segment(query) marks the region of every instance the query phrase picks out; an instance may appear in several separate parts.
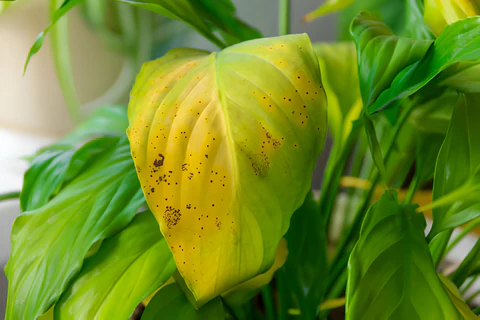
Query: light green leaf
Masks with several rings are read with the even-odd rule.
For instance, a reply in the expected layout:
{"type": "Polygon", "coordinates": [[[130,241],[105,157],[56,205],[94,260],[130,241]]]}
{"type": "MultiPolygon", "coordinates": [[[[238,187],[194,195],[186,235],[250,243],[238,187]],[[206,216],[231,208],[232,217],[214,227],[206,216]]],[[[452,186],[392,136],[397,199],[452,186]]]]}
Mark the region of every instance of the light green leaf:
{"type": "Polygon", "coordinates": [[[448,132],[437,159],[433,191],[433,198],[434,202],[446,196],[452,198],[442,206],[433,209],[433,226],[428,238],[431,238],[443,230],[461,225],[480,215],[480,210],[476,209],[478,203],[475,190],[480,188],[480,175],[477,171],[480,161],[480,117],[480,95],[462,94],[454,111],[448,132]],[[454,202],[452,206],[447,204],[454,202]]]}
{"type": "Polygon", "coordinates": [[[256,29],[249,26],[236,17],[235,12],[235,8],[231,0],[151,0],[119,0],[122,2],[157,13],[171,19],[183,21],[205,37],[221,48],[243,41],[263,37],[256,29]],[[222,40],[217,36],[215,31],[219,32],[222,36],[222,40]]]}
{"type": "Polygon", "coordinates": [[[368,111],[372,113],[384,108],[395,101],[411,95],[419,90],[423,87],[442,71],[455,64],[461,62],[476,62],[480,61],[480,38],[478,35],[480,32],[480,16],[459,21],[446,27],[442,33],[435,41],[423,58],[419,61],[408,66],[396,75],[390,86],[380,94],[374,104],[368,107],[368,111]]]}
{"type": "Polygon", "coordinates": [[[144,201],[133,166],[127,141],[124,137],[120,142],[107,150],[92,164],[52,200],[38,209],[24,213],[15,220],[11,237],[12,249],[6,272],[9,284],[6,319],[34,319],[47,311],[58,299],[69,283],[81,269],[84,257],[94,243],[111,236],[127,225],[134,216],[135,212],[144,201]]]}
{"type": "Polygon", "coordinates": [[[460,20],[480,14],[480,0],[425,0],[425,12],[424,17],[425,21],[436,35],[440,34],[446,26],[460,20]]]}
{"type": "Polygon", "coordinates": [[[134,158],[147,201],[172,249],[179,271],[200,305],[240,283],[268,270],[273,264],[278,243],[287,230],[291,216],[302,203],[310,187],[312,174],[317,158],[323,147],[326,131],[326,103],[316,56],[307,35],[290,35],[276,38],[252,40],[211,54],[195,50],[174,50],[158,60],[145,64],[132,91],[129,112],[130,125],[128,132],[134,158]]]}
{"type": "Polygon", "coordinates": [[[462,316],[464,320],[478,320],[478,318],[472,311],[463,299],[457,287],[446,277],[438,273],[438,275],[444,287],[450,298],[453,302],[455,306],[462,316]]]}
{"type": "Polygon", "coordinates": [[[155,219],[151,212],[144,212],[137,215],[129,225],[115,236],[104,241],[96,254],[86,260],[79,275],[75,278],[72,284],[63,294],[55,306],[55,319],[128,319],[137,305],[167,281],[176,269],[175,262],[168,246],[159,229],[155,219]]]}
{"type": "Polygon", "coordinates": [[[453,65],[442,72],[435,80],[440,86],[447,86],[455,89],[461,92],[470,93],[480,93],[480,63],[476,62],[462,62],[453,65]]]}
{"type": "Polygon", "coordinates": [[[304,16],[303,20],[306,22],[309,22],[321,16],[341,10],[351,5],[355,0],[327,0],[321,4],[318,8],[304,16]]]}
{"type": "Polygon", "coordinates": [[[450,320],[462,319],[449,297],[436,273],[424,234],[425,220],[422,214],[416,214],[414,205],[399,205],[396,198],[396,194],[386,192],[379,201],[372,206],[367,213],[361,229],[360,237],[349,259],[346,310],[346,320],[379,319],[446,319],[450,320]]]}
{"type": "Polygon", "coordinates": [[[392,81],[402,69],[418,61],[424,56],[432,42],[425,40],[416,40],[395,36],[391,30],[377,17],[367,12],[362,12],[352,21],[351,32],[354,38],[358,54],[359,72],[360,85],[364,106],[364,108],[369,108],[375,101],[381,92],[389,88],[392,81]]]}
{"type": "Polygon", "coordinates": [[[424,21],[424,0],[405,0],[405,19],[403,25],[403,29],[399,33],[399,35],[409,38],[420,40],[431,40],[435,38],[424,21]]]}
{"type": "Polygon", "coordinates": [[[217,320],[225,318],[224,313],[223,306],[220,298],[218,297],[206,304],[204,306],[197,310],[191,305],[180,288],[177,283],[172,283],[159,290],[147,306],[142,316],[142,320],[156,320],[160,319],[179,320],[217,320]]]}
{"type": "Polygon", "coordinates": [[[106,106],[108,107],[103,107],[96,110],[86,119],[57,143],[59,144],[70,145],[82,143],[88,139],[90,139],[101,136],[123,136],[128,126],[127,108],[124,106],[106,106]]]}

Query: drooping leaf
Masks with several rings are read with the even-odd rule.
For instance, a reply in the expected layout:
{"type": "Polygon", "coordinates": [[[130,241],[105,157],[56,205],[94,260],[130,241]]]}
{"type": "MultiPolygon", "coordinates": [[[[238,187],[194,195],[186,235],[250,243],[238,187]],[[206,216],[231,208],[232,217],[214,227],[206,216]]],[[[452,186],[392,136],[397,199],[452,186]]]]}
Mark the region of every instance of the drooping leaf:
{"type": "Polygon", "coordinates": [[[222,297],[229,306],[241,306],[251,299],[260,292],[261,288],[270,283],[276,271],[283,266],[287,258],[288,254],[287,242],[283,237],[278,246],[274,263],[268,271],[242,283],[222,294],[222,297]]]}
{"type": "Polygon", "coordinates": [[[386,181],[386,172],[385,165],[381,149],[372,120],[366,116],[363,117],[365,129],[369,146],[372,156],[372,158],[380,174],[384,181],[386,181]]]}
{"type": "Polygon", "coordinates": [[[147,306],[142,316],[142,320],[155,320],[159,319],[184,320],[223,320],[225,317],[222,303],[220,298],[218,297],[203,306],[197,310],[191,305],[180,288],[177,283],[172,283],[159,290],[147,306]]]}
{"type": "Polygon", "coordinates": [[[51,21],[47,28],[38,35],[28,54],[24,68],[24,72],[26,72],[30,59],[40,50],[43,45],[43,42],[46,35],[59,20],[69,11],[76,6],[85,0],[65,0],[61,6],[54,13],[51,21]]]}
{"type": "Polygon", "coordinates": [[[462,297],[457,287],[446,277],[438,273],[438,275],[445,289],[455,306],[462,316],[464,320],[478,320],[478,317],[474,314],[470,308],[465,302],[462,297]]]}
{"type": "Polygon", "coordinates": [[[45,204],[54,196],[67,184],[87,168],[91,164],[96,161],[98,156],[114,146],[118,142],[118,138],[108,137],[103,137],[87,143],[76,151],[72,145],[63,145],[59,144],[50,146],[46,148],[34,157],[31,166],[26,172],[24,176],[24,182],[20,199],[20,204],[23,211],[30,211],[39,208],[45,204]]]}
{"type": "Polygon", "coordinates": [[[380,94],[382,92],[390,87],[392,81],[402,69],[418,61],[424,56],[432,42],[427,40],[416,40],[395,36],[391,30],[377,17],[367,12],[362,12],[352,22],[351,30],[357,48],[359,69],[358,70],[360,82],[360,86],[363,100],[364,108],[369,108],[375,101],[380,94]]]}
{"type": "Polygon", "coordinates": [[[106,106],[108,107],[103,107],[96,110],[84,121],[58,142],[57,144],[72,145],[84,142],[86,140],[101,136],[123,136],[128,126],[127,108],[124,106],[106,106]]]}
{"type": "Polygon", "coordinates": [[[326,127],[325,95],[322,87],[317,60],[307,35],[293,35],[281,37],[248,41],[213,54],[195,50],[174,50],[158,60],[145,64],[131,93],[128,134],[132,147],[132,153],[147,200],[173,252],[179,271],[200,305],[240,283],[268,270],[273,264],[278,243],[287,230],[291,215],[301,204],[310,186],[313,169],[324,142],[326,127]]]}
{"type": "Polygon", "coordinates": [[[110,237],[128,224],[134,216],[135,212],[144,201],[134,169],[127,140],[124,138],[108,149],[92,164],[52,200],[38,209],[24,213],[15,220],[11,237],[12,249],[6,272],[9,284],[6,319],[34,319],[48,310],[58,299],[69,283],[80,270],[84,257],[94,243],[102,239],[110,237]]]}
{"type": "Polygon", "coordinates": [[[433,201],[437,200],[445,196],[456,192],[457,196],[452,198],[454,204],[433,208],[433,225],[429,238],[443,230],[461,225],[480,215],[477,199],[474,198],[475,190],[480,187],[480,175],[477,170],[480,163],[480,128],[478,124],[480,120],[480,94],[462,94],[454,111],[448,132],[437,159],[433,191],[433,201]]]}
{"type": "Polygon", "coordinates": [[[352,122],[358,118],[362,107],[362,103],[358,75],[356,52],[355,46],[353,42],[340,42],[336,43],[319,43],[314,45],[314,49],[319,61],[322,79],[328,102],[328,115],[329,129],[335,142],[339,144],[343,144],[348,136],[352,129],[352,122]]]}
{"type": "Polygon", "coordinates": [[[326,290],[328,275],[327,244],[324,222],[324,218],[321,214],[316,201],[312,192],[308,192],[303,204],[294,214],[291,220],[289,229],[285,237],[286,238],[289,251],[289,255],[284,267],[284,273],[277,275],[283,277],[287,285],[287,291],[295,298],[289,302],[288,308],[299,308],[304,319],[313,319],[317,315],[319,307],[326,290]]]}
{"type": "Polygon", "coordinates": [[[459,21],[446,27],[442,33],[435,41],[423,58],[419,61],[408,66],[396,75],[392,82],[390,87],[382,92],[378,97],[374,104],[369,107],[368,111],[372,113],[384,108],[393,102],[408,96],[418,91],[442,71],[455,64],[461,62],[480,62],[480,37],[477,36],[480,32],[480,16],[459,21]]]}
{"type": "Polygon", "coordinates": [[[472,17],[480,14],[480,0],[425,0],[425,10],[424,17],[425,21],[436,35],[440,35],[444,28],[448,25],[468,17],[472,17]]]}
{"type": "Polygon", "coordinates": [[[351,5],[355,0],[327,0],[321,4],[318,8],[304,16],[303,20],[306,22],[309,22],[321,16],[341,10],[351,5]]]}
{"type": "Polygon", "coordinates": [[[363,223],[359,239],[349,259],[348,272],[349,276],[348,280],[346,298],[346,320],[353,319],[357,320],[366,319],[461,319],[460,315],[444,289],[433,264],[424,235],[425,220],[422,214],[416,214],[414,205],[399,205],[395,195],[386,192],[381,199],[370,208],[363,223]]]}
{"type": "Polygon", "coordinates": [[[128,319],[139,303],[167,281],[176,269],[175,263],[168,246],[160,231],[153,215],[148,211],[136,215],[132,222],[123,230],[113,237],[105,240],[97,253],[86,260],[81,271],[61,297],[55,306],[55,319],[128,319]]]}
{"type": "Polygon", "coordinates": [[[217,1],[208,0],[119,0],[122,2],[157,13],[171,19],[183,21],[205,37],[221,48],[243,41],[261,37],[260,32],[246,24],[235,16],[235,8],[231,0],[215,0],[217,1]],[[218,37],[215,31],[221,34],[221,38],[218,37]]]}

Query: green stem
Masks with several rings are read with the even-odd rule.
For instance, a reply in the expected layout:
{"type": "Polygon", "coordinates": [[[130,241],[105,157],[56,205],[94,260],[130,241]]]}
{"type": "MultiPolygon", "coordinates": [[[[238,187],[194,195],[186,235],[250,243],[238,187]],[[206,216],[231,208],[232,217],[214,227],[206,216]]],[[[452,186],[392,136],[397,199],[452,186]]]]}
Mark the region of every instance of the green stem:
{"type": "MultiPolygon", "coordinates": [[[[80,107],[74,83],[70,52],[68,28],[68,20],[67,16],[63,16],[57,23],[53,25],[50,32],[52,53],[56,72],[58,79],[66,104],[67,110],[72,120],[76,123],[80,122],[82,118],[80,107]]],[[[58,7],[64,2],[60,0],[50,0],[50,14],[52,17],[58,7]]]]}
{"type": "Polygon", "coordinates": [[[278,290],[279,304],[278,320],[286,320],[288,317],[288,304],[289,302],[288,297],[290,293],[289,288],[286,277],[285,266],[277,270],[275,278],[278,290]]]}
{"type": "Polygon", "coordinates": [[[416,172],[412,180],[407,191],[404,202],[405,204],[409,204],[411,203],[419,184],[419,176],[416,172]]]}
{"type": "Polygon", "coordinates": [[[19,192],[9,192],[11,193],[0,194],[0,201],[9,200],[11,199],[15,199],[19,198],[21,193],[19,192]]]}
{"type": "Polygon", "coordinates": [[[279,31],[279,35],[286,35],[290,33],[290,0],[279,0],[279,20],[278,25],[279,31]]]}
{"type": "Polygon", "coordinates": [[[267,285],[263,287],[261,291],[264,304],[266,313],[266,319],[269,320],[275,320],[276,318],[275,313],[275,309],[272,296],[272,292],[270,284],[267,284],[267,285]]]}
{"type": "Polygon", "coordinates": [[[480,217],[478,217],[466,225],[461,231],[452,241],[448,246],[446,250],[446,254],[452,250],[458,243],[459,242],[476,227],[480,224],[480,217]]]}

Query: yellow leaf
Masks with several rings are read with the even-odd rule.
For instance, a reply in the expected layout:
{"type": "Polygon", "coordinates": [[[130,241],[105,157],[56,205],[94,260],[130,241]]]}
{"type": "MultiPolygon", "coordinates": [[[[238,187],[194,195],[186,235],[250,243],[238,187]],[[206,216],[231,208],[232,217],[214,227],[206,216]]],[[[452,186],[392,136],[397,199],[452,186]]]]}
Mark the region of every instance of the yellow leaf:
{"type": "Polygon", "coordinates": [[[326,102],[317,60],[307,35],[290,35],[282,37],[252,40],[212,54],[196,50],[174,50],[157,60],[145,64],[138,76],[131,94],[128,135],[139,178],[147,201],[158,222],[175,258],[178,270],[197,301],[198,307],[234,286],[268,270],[272,266],[280,239],[287,231],[291,215],[301,204],[310,187],[312,173],[317,158],[323,147],[326,131],[326,102]]]}
{"type": "Polygon", "coordinates": [[[480,0],[425,0],[424,20],[436,36],[438,36],[446,26],[460,20],[480,14],[480,0]]]}
{"type": "Polygon", "coordinates": [[[303,21],[308,22],[309,22],[323,15],[324,15],[338,11],[346,8],[352,4],[355,0],[326,0],[323,4],[313,11],[304,16],[303,21]]]}
{"type": "Polygon", "coordinates": [[[472,311],[464,301],[460,294],[457,287],[446,277],[440,274],[438,274],[441,281],[446,291],[457,309],[465,320],[478,320],[478,318],[472,311]]]}

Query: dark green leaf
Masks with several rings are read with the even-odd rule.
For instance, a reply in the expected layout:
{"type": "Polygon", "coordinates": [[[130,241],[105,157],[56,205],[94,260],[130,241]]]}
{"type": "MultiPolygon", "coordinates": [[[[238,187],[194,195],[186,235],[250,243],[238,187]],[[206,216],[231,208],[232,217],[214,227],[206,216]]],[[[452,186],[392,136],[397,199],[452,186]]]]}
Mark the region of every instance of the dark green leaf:
{"type": "Polygon", "coordinates": [[[364,116],[365,129],[369,146],[372,156],[372,158],[381,176],[386,183],[387,180],[386,175],[386,171],[382,153],[374,127],[371,119],[366,116],[364,116]]]}
{"type": "Polygon", "coordinates": [[[147,211],[137,215],[129,225],[115,236],[104,241],[96,254],[86,260],[79,275],[61,297],[55,306],[55,317],[59,319],[128,319],[137,305],[167,281],[176,269],[175,263],[169,248],[160,231],[153,215],[147,211]]]}
{"type": "Polygon", "coordinates": [[[363,12],[358,15],[352,22],[351,31],[354,37],[357,49],[358,55],[360,86],[365,109],[375,102],[381,92],[389,88],[392,81],[402,69],[416,62],[422,58],[427,51],[432,42],[428,41],[414,40],[395,36],[391,30],[377,17],[369,13],[363,12]]]}
{"type": "Polygon", "coordinates": [[[49,309],[58,299],[69,283],[80,270],[86,253],[95,242],[113,235],[127,225],[134,216],[135,212],[144,201],[131,157],[127,139],[123,137],[118,144],[104,151],[102,155],[53,199],[41,208],[24,213],[15,220],[11,237],[12,249],[6,272],[9,284],[6,319],[35,319],[49,309]]]}
{"type": "Polygon", "coordinates": [[[43,44],[44,38],[50,30],[58,21],[62,17],[69,11],[74,7],[83,2],[85,0],[65,0],[61,6],[56,10],[48,27],[42,32],[38,35],[28,54],[24,68],[25,73],[27,68],[30,60],[41,48],[43,44]]]}
{"type": "Polygon", "coordinates": [[[417,133],[416,160],[416,164],[415,168],[417,176],[418,176],[419,184],[420,185],[432,179],[434,175],[435,167],[436,160],[442,144],[444,140],[445,136],[441,134],[429,133],[417,133]]]}
{"type": "Polygon", "coordinates": [[[365,217],[359,239],[350,257],[348,267],[349,277],[347,286],[346,303],[347,320],[352,319],[358,320],[365,319],[446,319],[453,320],[461,317],[444,289],[433,264],[424,235],[425,221],[423,215],[415,213],[415,205],[399,205],[395,195],[386,192],[381,199],[370,208],[365,217]]]}
{"type": "Polygon", "coordinates": [[[222,303],[219,297],[212,300],[197,310],[191,305],[180,288],[177,283],[172,283],[159,290],[147,306],[142,316],[142,320],[156,320],[160,319],[179,320],[212,320],[223,319],[225,318],[222,303]]]}
{"type": "Polygon", "coordinates": [[[459,62],[469,62],[480,61],[480,20],[480,16],[477,16],[459,21],[448,26],[444,30],[421,60],[407,67],[397,74],[390,87],[381,93],[373,105],[369,106],[368,111],[372,113],[384,108],[393,102],[408,96],[416,92],[423,87],[436,76],[445,69],[459,62]]]}

